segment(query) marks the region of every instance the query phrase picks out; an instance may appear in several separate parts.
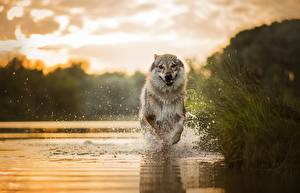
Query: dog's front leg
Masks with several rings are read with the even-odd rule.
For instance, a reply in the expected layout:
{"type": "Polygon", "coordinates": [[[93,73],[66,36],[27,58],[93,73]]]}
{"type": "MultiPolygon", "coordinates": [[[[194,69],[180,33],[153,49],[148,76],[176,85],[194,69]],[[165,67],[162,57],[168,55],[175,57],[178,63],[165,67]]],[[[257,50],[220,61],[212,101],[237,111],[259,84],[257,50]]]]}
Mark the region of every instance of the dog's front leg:
{"type": "Polygon", "coordinates": [[[185,116],[183,115],[176,115],[174,128],[172,132],[171,130],[171,144],[175,144],[178,143],[181,137],[182,131],[183,133],[184,126],[185,116]]]}
{"type": "Polygon", "coordinates": [[[152,128],[154,132],[154,134],[158,137],[160,138],[158,139],[162,139],[160,133],[160,127],[155,120],[156,120],[156,119],[155,115],[147,115],[149,116],[145,116],[146,121],[147,121],[152,128]]]}

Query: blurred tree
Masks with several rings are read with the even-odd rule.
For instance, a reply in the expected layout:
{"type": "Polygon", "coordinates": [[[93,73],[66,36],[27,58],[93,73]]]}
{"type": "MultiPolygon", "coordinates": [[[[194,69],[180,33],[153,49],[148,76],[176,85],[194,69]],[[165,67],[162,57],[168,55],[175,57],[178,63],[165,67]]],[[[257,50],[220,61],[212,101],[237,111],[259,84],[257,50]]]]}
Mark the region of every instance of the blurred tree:
{"type": "Polygon", "coordinates": [[[265,25],[241,32],[231,39],[229,45],[220,52],[214,54],[208,58],[206,64],[202,69],[210,71],[210,75],[205,79],[199,79],[198,83],[202,86],[197,89],[195,100],[190,102],[189,108],[196,112],[196,121],[204,123],[211,121],[206,124],[198,124],[200,130],[205,130],[212,134],[212,139],[217,138],[217,142],[229,166],[241,166],[245,168],[270,168],[296,166],[300,166],[300,144],[298,139],[300,134],[300,57],[298,53],[300,49],[300,20],[288,20],[280,23],[275,22],[269,26],[265,25]],[[196,105],[201,103],[205,105],[196,105]]]}
{"type": "Polygon", "coordinates": [[[269,26],[265,25],[248,30],[243,31],[239,33],[230,41],[230,45],[225,48],[222,54],[218,53],[215,54],[208,59],[207,66],[208,69],[220,76],[224,75],[224,80],[228,80],[230,77],[233,78],[243,79],[247,84],[254,87],[257,85],[261,86],[269,95],[274,96],[283,92],[287,102],[295,97],[300,97],[300,56],[298,53],[300,49],[300,38],[299,34],[300,28],[300,20],[289,20],[280,23],[276,22],[269,26]],[[230,76],[227,74],[220,71],[223,70],[230,71],[230,76]]]}
{"type": "Polygon", "coordinates": [[[121,117],[125,118],[129,116],[133,117],[137,114],[139,102],[138,98],[140,93],[144,78],[144,74],[137,72],[131,76],[120,73],[106,73],[102,75],[90,75],[85,73],[83,68],[86,68],[86,63],[75,61],[67,68],[58,68],[45,76],[41,70],[37,70],[24,68],[24,63],[28,64],[33,61],[27,60],[26,57],[15,57],[4,67],[0,69],[0,121],[27,120],[85,120],[114,119],[117,117],[121,117]]]}

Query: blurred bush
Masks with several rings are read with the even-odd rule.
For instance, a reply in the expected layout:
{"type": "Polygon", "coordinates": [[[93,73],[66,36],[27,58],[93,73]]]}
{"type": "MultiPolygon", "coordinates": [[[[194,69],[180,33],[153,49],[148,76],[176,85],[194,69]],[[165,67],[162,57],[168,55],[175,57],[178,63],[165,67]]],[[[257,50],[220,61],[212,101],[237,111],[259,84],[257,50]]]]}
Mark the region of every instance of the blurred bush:
{"type": "Polygon", "coordinates": [[[190,94],[187,102],[189,111],[194,115],[189,121],[193,123],[197,121],[201,123],[197,130],[205,131],[216,144],[225,157],[227,164],[234,167],[253,168],[281,168],[293,166],[300,167],[300,83],[300,38],[299,34],[300,28],[300,20],[290,20],[279,23],[274,23],[269,26],[265,25],[241,32],[231,39],[230,44],[219,53],[215,53],[207,59],[206,65],[190,76],[197,78],[189,90],[190,94]],[[209,76],[205,78],[205,72],[209,71],[209,76]]]}
{"type": "Polygon", "coordinates": [[[135,119],[138,111],[139,101],[139,96],[144,80],[144,74],[137,72],[130,76],[126,74],[118,73],[107,73],[100,75],[90,75],[85,73],[83,69],[86,65],[84,62],[74,62],[66,68],[58,68],[45,76],[41,70],[24,68],[25,64],[34,63],[24,57],[15,57],[4,67],[0,68],[0,121],[41,120],[98,120],[135,119]]]}

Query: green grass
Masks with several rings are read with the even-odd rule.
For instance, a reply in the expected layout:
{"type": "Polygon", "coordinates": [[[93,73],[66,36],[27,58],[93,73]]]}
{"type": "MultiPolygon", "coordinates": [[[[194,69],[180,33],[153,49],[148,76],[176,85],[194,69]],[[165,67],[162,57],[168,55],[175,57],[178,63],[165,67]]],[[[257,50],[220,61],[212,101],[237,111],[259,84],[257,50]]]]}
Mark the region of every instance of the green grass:
{"type": "Polygon", "coordinates": [[[251,169],[285,169],[299,168],[300,162],[300,64],[299,46],[300,42],[300,36],[296,33],[300,28],[300,20],[287,20],[242,31],[231,38],[228,46],[206,59],[205,66],[197,71],[192,69],[190,76],[189,92],[187,103],[189,112],[194,115],[188,120],[195,125],[199,133],[206,133],[206,141],[213,140],[223,154],[226,162],[230,166],[251,169]]]}
{"type": "MultiPolygon", "coordinates": [[[[300,134],[300,112],[299,105],[296,100],[286,99],[283,89],[275,95],[271,95],[261,87],[245,83],[246,77],[242,74],[238,77],[232,75],[232,69],[224,67],[219,74],[208,79],[194,78],[192,86],[188,90],[187,110],[193,115],[188,118],[188,123],[195,128],[196,128],[199,134],[205,133],[203,140],[200,144],[205,147],[209,147],[213,150],[218,150],[224,155],[226,164],[231,167],[237,167],[247,169],[269,169],[292,168],[299,167],[300,163],[300,144],[299,140],[300,134]]],[[[194,77],[202,75],[194,73],[194,77]]]]}

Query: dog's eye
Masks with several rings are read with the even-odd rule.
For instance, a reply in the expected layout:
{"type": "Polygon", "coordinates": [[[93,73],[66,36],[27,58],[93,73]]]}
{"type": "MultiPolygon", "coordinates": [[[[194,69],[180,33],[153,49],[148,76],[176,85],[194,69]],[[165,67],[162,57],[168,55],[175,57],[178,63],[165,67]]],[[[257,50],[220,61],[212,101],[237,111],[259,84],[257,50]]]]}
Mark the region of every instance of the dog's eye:
{"type": "Polygon", "coordinates": [[[159,69],[163,69],[164,68],[163,65],[159,65],[159,67],[158,65],[159,69]]]}
{"type": "Polygon", "coordinates": [[[176,66],[177,65],[173,64],[172,63],[171,68],[175,68],[176,66]]]}

